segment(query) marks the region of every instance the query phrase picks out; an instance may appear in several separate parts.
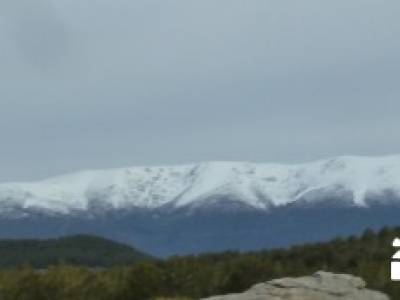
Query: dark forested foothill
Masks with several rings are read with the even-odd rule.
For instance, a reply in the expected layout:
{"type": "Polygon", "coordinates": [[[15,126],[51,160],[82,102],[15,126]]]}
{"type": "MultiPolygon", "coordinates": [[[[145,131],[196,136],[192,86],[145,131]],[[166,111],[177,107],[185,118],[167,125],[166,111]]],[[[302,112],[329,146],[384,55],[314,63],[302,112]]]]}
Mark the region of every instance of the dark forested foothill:
{"type": "Polygon", "coordinates": [[[39,270],[26,266],[0,272],[0,292],[5,300],[27,299],[32,300],[41,299],[110,300],[179,299],[197,299],[202,297],[244,291],[255,283],[288,276],[296,277],[311,274],[318,270],[353,274],[366,279],[369,288],[383,291],[395,299],[400,299],[400,284],[390,282],[390,261],[393,254],[392,242],[395,236],[400,236],[400,228],[385,228],[377,232],[368,230],[358,237],[338,238],[330,242],[297,246],[291,248],[249,253],[229,252],[196,256],[175,257],[164,260],[145,261],[100,270],[91,268],[65,265],[61,264],[44,270],[39,270]]]}
{"type": "Polygon", "coordinates": [[[40,240],[36,239],[22,240],[0,240],[0,268],[6,268],[24,265],[29,265],[35,268],[44,268],[61,263],[66,264],[93,267],[105,267],[130,264],[138,261],[151,259],[150,256],[126,245],[118,243],[99,237],[87,235],[77,235],[73,236],[54,239],[47,239],[40,240]]]}

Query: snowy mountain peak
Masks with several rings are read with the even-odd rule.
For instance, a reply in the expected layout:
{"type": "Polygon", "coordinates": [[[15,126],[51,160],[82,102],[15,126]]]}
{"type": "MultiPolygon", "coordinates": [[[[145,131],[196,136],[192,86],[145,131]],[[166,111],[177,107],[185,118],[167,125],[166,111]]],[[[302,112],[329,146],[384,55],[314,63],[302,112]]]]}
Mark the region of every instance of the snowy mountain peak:
{"type": "Polygon", "coordinates": [[[137,167],[103,170],[84,171],[48,179],[39,182],[21,183],[8,183],[0,184],[0,213],[16,207],[62,213],[68,213],[72,211],[85,211],[90,209],[91,205],[100,203],[112,208],[123,208],[132,207],[152,209],[168,205],[179,207],[190,205],[205,205],[209,202],[224,198],[229,198],[258,209],[267,209],[271,206],[279,206],[298,201],[316,201],[326,198],[349,198],[354,205],[365,206],[367,198],[388,193],[400,196],[400,156],[372,157],[352,157],[348,156],[296,165],[260,164],[241,162],[208,162],[177,166],[137,167]]]}

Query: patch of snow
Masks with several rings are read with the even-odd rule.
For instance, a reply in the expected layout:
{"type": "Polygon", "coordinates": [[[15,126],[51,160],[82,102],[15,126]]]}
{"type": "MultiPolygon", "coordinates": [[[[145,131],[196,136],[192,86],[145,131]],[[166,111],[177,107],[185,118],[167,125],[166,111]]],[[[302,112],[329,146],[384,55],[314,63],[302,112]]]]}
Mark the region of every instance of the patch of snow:
{"type": "Polygon", "coordinates": [[[372,157],[353,157],[347,156],[296,165],[260,164],[241,162],[210,162],[177,166],[143,167],[120,168],[120,169],[84,171],[30,183],[0,183],[0,207],[11,204],[27,209],[32,208],[61,213],[67,213],[74,210],[87,210],[92,202],[101,201],[114,208],[135,207],[153,209],[170,203],[178,207],[200,202],[207,204],[207,200],[219,196],[229,197],[259,209],[268,209],[269,205],[281,206],[296,201],[313,191],[328,191],[340,188],[352,192],[354,205],[364,206],[367,194],[379,195],[389,190],[396,195],[400,195],[400,156],[372,157]]]}

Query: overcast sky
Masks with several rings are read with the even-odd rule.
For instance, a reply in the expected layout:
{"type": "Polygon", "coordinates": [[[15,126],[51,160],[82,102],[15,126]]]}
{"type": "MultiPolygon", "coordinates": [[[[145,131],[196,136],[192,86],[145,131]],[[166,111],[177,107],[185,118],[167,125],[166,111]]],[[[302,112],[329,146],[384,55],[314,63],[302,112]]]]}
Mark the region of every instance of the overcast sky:
{"type": "Polygon", "coordinates": [[[141,165],[173,164],[211,160],[239,160],[259,162],[300,162],[338,155],[379,155],[400,153],[400,0],[338,0],[332,1],[310,0],[299,1],[277,0],[158,0],[0,0],[0,181],[33,180],[80,169],[141,165]]]}

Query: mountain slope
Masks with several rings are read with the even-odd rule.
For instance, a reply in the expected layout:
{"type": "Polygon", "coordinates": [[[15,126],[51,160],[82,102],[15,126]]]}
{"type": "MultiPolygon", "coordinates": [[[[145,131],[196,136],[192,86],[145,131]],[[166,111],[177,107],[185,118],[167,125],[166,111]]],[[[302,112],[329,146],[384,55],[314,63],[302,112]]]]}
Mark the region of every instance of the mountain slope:
{"type": "Polygon", "coordinates": [[[40,240],[36,239],[22,240],[0,240],[0,268],[20,266],[26,264],[39,268],[43,268],[61,263],[64,263],[77,265],[95,267],[105,267],[117,265],[124,265],[146,260],[151,260],[150,256],[129,246],[99,237],[86,235],[78,235],[54,239],[40,240]]]}
{"type": "Polygon", "coordinates": [[[352,204],[358,206],[366,206],[371,199],[390,194],[394,198],[400,198],[400,156],[388,156],[386,157],[341,157],[298,165],[259,164],[234,162],[213,162],[172,167],[137,167],[108,170],[88,171],[58,177],[34,183],[5,183],[0,185],[0,213],[5,214],[20,209],[37,210],[48,213],[67,214],[78,212],[90,212],[94,207],[108,209],[124,209],[128,208],[147,209],[156,209],[165,206],[176,208],[191,206],[200,207],[212,203],[215,198],[227,197],[255,209],[266,210],[274,206],[281,206],[301,200],[314,201],[333,196],[347,199],[352,204]]]}
{"type": "Polygon", "coordinates": [[[227,249],[250,250],[277,247],[284,247],[298,243],[326,240],[339,235],[357,234],[369,227],[375,228],[400,225],[400,156],[382,157],[342,157],[299,165],[286,165],[214,162],[174,167],[143,167],[98,171],[87,171],[58,177],[35,183],[6,183],[0,185],[0,238],[49,238],[83,233],[102,236],[138,247],[155,256],[165,256],[227,250],[227,249]]]}

